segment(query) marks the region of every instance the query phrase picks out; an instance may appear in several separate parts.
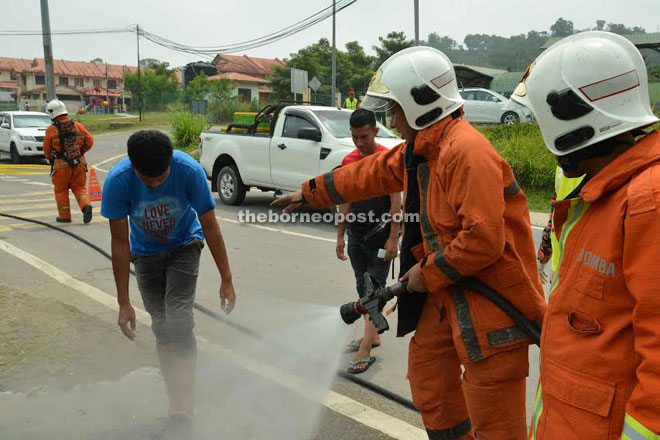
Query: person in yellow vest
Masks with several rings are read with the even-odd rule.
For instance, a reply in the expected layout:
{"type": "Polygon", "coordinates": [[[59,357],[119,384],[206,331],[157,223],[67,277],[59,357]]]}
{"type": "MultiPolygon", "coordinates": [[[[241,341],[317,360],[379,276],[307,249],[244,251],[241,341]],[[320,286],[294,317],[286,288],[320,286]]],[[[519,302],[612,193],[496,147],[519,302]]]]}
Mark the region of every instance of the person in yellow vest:
{"type": "Polygon", "coordinates": [[[346,98],[344,107],[351,110],[355,110],[359,107],[357,98],[355,98],[353,89],[352,91],[350,89],[348,98],[346,98]]]}
{"type": "Polygon", "coordinates": [[[553,218],[555,202],[566,199],[571,193],[575,191],[583,180],[584,176],[573,178],[566,177],[563,173],[561,167],[557,166],[555,172],[555,193],[551,203],[551,210],[548,222],[543,231],[542,239],[537,253],[539,274],[544,285],[549,279],[546,269],[547,263],[551,261],[551,268],[552,274],[556,273],[559,262],[560,253],[552,251],[558,248],[558,241],[554,231],[553,222],[553,218]]]}

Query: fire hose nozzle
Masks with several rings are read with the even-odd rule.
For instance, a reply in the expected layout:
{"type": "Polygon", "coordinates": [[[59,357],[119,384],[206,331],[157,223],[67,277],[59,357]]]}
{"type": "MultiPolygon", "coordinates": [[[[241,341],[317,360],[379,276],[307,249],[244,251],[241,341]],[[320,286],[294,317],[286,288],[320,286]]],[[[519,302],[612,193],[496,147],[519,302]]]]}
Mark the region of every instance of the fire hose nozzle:
{"type": "Polygon", "coordinates": [[[343,321],[347,324],[352,324],[362,316],[367,315],[374,324],[379,334],[389,330],[389,325],[382,311],[386,303],[393,298],[402,294],[407,293],[407,281],[397,283],[390,286],[377,287],[374,283],[373,279],[369,273],[365,273],[365,289],[366,295],[355,302],[346,303],[340,307],[340,314],[343,321]]]}

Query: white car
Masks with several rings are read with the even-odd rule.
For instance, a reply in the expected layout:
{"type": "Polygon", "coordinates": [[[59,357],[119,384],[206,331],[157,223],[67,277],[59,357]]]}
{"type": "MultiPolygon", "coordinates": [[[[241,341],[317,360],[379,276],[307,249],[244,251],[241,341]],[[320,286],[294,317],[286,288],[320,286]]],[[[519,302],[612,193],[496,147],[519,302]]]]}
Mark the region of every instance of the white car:
{"type": "Polygon", "coordinates": [[[44,159],[43,145],[46,129],[53,123],[47,114],[39,112],[17,111],[8,111],[6,112],[0,112],[0,157],[3,155],[9,155],[13,163],[18,164],[22,162],[27,158],[38,159],[44,159]]]}
{"type": "Polygon", "coordinates": [[[520,122],[532,122],[533,118],[532,112],[523,106],[507,109],[504,108],[507,104],[509,100],[505,97],[493,91],[482,88],[465,88],[460,90],[461,95],[465,101],[463,107],[465,113],[464,118],[470,122],[479,123],[500,123],[510,125],[516,124],[520,122]]]}
{"type": "MultiPolygon", "coordinates": [[[[212,184],[212,189],[218,192],[221,201],[228,205],[240,205],[249,189],[254,188],[264,191],[295,191],[300,189],[302,183],[320,174],[326,173],[340,166],[344,157],[355,149],[349,126],[350,110],[318,106],[281,104],[267,106],[260,111],[251,125],[231,124],[226,132],[212,131],[202,131],[200,135],[201,164],[212,184]],[[257,128],[270,123],[270,128],[263,133],[257,128]]],[[[379,123],[379,134],[375,141],[388,148],[401,144],[402,140],[379,123]]]]}

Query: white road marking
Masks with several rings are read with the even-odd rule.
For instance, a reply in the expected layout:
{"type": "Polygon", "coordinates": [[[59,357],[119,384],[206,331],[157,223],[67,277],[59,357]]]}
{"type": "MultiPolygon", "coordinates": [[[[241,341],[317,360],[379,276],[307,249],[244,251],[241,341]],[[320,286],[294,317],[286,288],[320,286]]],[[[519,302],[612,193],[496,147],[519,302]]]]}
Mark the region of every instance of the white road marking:
{"type": "MultiPolygon", "coordinates": [[[[397,440],[418,440],[426,438],[425,431],[336,392],[328,391],[323,403],[328,408],[373,429],[381,432],[397,440]]],[[[0,240],[0,249],[41,271],[61,283],[75,290],[89,298],[113,310],[117,310],[117,304],[114,297],[97,288],[75,278],[47,262],[5,241],[0,240]]],[[[211,343],[204,338],[196,337],[202,344],[207,345],[219,351],[242,367],[304,396],[309,395],[309,388],[319,390],[316,386],[284,371],[264,364],[241,354],[211,343]]],[[[150,325],[151,321],[148,313],[134,306],[137,320],[146,325],[150,325]]]]}
{"type": "Polygon", "coordinates": [[[6,199],[8,198],[13,199],[19,197],[30,197],[40,195],[48,194],[52,194],[52,192],[48,191],[42,191],[38,192],[36,191],[34,192],[18,194],[8,194],[0,195],[0,199],[6,199]]]}
{"type": "Polygon", "coordinates": [[[55,208],[53,201],[49,203],[39,203],[27,205],[23,205],[7,207],[3,207],[1,211],[6,212],[22,211],[38,209],[44,208],[46,209],[51,208],[55,208]]]}
{"type": "Polygon", "coordinates": [[[277,232],[289,235],[329,242],[336,243],[336,239],[333,239],[322,237],[301,233],[270,227],[249,223],[241,222],[235,219],[228,218],[224,217],[220,217],[216,216],[217,219],[228,222],[242,225],[271,232],[277,232]]]}
{"type": "MultiPolygon", "coordinates": [[[[52,278],[61,283],[76,290],[91,299],[103,305],[113,309],[117,309],[117,303],[114,297],[93,286],[78,280],[47,262],[3,240],[0,240],[0,249],[43,272],[52,278]]],[[[135,310],[137,318],[149,324],[150,326],[150,317],[146,312],[136,308],[135,310]]]]}
{"type": "Polygon", "coordinates": [[[109,171],[98,168],[99,166],[112,161],[119,158],[125,157],[128,154],[124,153],[123,153],[104,160],[96,164],[91,167],[103,172],[107,172],[109,171]]]}
{"type": "Polygon", "coordinates": [[[54,199],[51,197],[47,198],[27,199],[16,199],[4,200],[0,200],[0,206],[14,204],[26,203],[41,202],[53,201],[54,199]]]}
{"type": "Polygon", "coordinates": [[[28,181],[30,182],[26,182],[26,184],[42,186],[52,186],[52,184],[48,183],[38,182],[32,181],[28,181]]]}

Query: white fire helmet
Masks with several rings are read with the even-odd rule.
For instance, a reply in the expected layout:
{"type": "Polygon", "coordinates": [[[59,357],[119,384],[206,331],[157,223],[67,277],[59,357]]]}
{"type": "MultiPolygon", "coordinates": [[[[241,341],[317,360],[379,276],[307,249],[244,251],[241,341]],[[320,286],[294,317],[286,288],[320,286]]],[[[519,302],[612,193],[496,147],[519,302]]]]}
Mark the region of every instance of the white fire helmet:
{"type": "Polygon", "coordinates": [[[511,97],[511,101],[528,107],[534,114],[538,122],[547,148],[556,156],[563,156],[632,130],[650,125],[658,121],[651,111],[646,68],[642,56],[635,46],[624,37],[608,32],[589,31],[580,33],[564,38],[543,52],[528,68],[511,97]]]}
{"type": "Polygon", "coordinates": [[[61,100],[54,99],[47,103],[46,110],[47,113],[50,117],[52,121],[57,117],[63,115],[68,114],[65,104],[61,100]]]}
{"type": "Polygon", "coordinates": [[[437,49],[417,46],[405,49],[393,55],[382,64],[372,79],[361,107],[376,112],[388,111],[396,102],[400,105],[410,126],[417,130],[424,129],[462,107],[464,101],[459,93],[454,68],[448,57],[437,49]]]}

